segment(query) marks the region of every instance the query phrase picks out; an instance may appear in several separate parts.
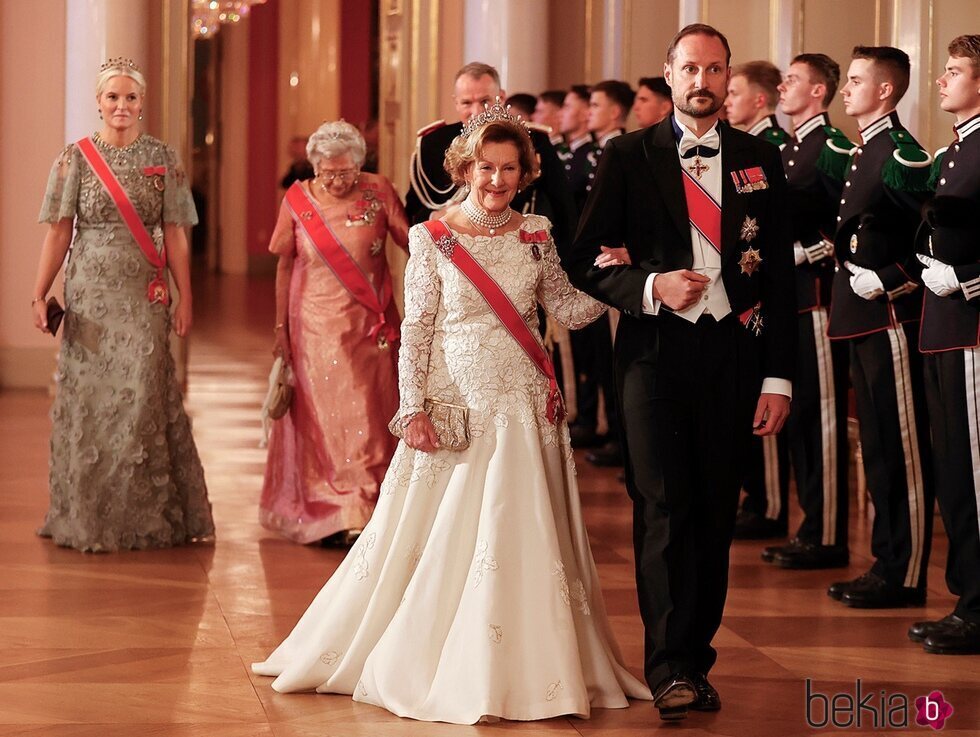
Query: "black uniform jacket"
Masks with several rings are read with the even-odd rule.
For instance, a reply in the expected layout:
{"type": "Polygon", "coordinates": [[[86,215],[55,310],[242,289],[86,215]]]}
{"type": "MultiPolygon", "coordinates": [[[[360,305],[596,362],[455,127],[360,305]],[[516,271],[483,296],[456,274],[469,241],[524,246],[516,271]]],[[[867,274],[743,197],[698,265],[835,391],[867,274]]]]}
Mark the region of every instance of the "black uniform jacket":
{"type": "MultiPolygon", "coordinates": [[[[892,126],[882,130],[852,153],[840,206],[835,244],[835,254],[840,268],[834,277],[828,335],[832,339],[852,338],[881,331],[902,323],[920,320],[923,288],[892,297],[887,294],[909,283],[918,282],[922,267],[914,252],[915,235],[920,222],[920,208],[929,193],[904,191],[885,185],[882,168],[892,159],[897,147],[891,133],[900,134],[914,142],[911,135],[899,121],[897,113],[893,112],[888,115],[892,126]],[[845,261],[876,271],[887,293],[868,301],[854,293],[849,282],[851,274],[843,266],[845,261]]],[[[885,119],[880,119],[864,130],[880,124],[885,119]]]]}
{"type": "MultiPolygon", "coordinates": [[[[642,313],[642,294],[649,273],[691,268],[693,260],[690,226],[678,152],[670,116],[657,125],[618,137],[607,143],[600,161],[596,181],[586,206],[573,247],[563,262],[574,285],[623,312],[616,339],[618,354],[640,333],[656,329],[659,320],[677,320],[664,305],[658,317],[642,313]],[[633,265],[598,269],[592,265],[602,246],[626,245],[633,265]]],[[[759,339],[762,377],[793,379],[796,331],[792,249],[786,215],[786,180],[777,147],[728,126],[719,126],[722,175],[722,279],[733,313],[738,317],[760,303],[764,323],[759,339]],[[763,170],[768,187],[742,193],[737,192],[734,174],[757,167],[763,170]],[[743,273],[739,260],[750,247],[758,250],[763,260],[753,274],[743,273]],[[749,241],[742,236],[750,232],[753,219],[758,232],[749,241]]]]}
{"type": "Polygon", "coordinates": [[[920,349],[925,352],[972,348],[980,345],[980,114],[958,125],[957,129],[964,138],[951,144],[937,159],[936,197],[923,208],[924,219],[917,242],[918,250],[953,267],[957,277],[964,289],[942,298],[925,289],[920,338],[920,349]]]}
{"type": "MultiPolygon", "coordinates": [[[[564,169],[548,136],[538,130],[530,130],[531,138],[539,158],[541,176],[513,200],[510,207],[519,212],[528,212],[546,216],[552,223],[552,233],[560,253],[573,237],[577,217],[564,169]]],[[[462,122],[438,126],[422,136],[420,144],[420,154],[413,162],[413,166],[421,166],[425,176],[413,171],[413,181],[425,188],[424,199],[437,203],[446,203],[456,191],[444,166],[445,153],[451,142],[462,132],[462,122]],[[448,194],[441,193],[433,188],[448,190],[448,194]]],[[[406,211],[411,223],[415,224],[426,221],[432,211],[424,205],[412,185],[406,195],[406,211]]]]}
{"type": "MultiPolygon", "coordinates": [[[[821,113],[798,126],[797,137],[791,138],[782,150],[782,158],[788,181],[788,206],[790,217],[791,239],[806,248],[825,240],[833,241],[843,183],[832,178],[817,169],[816,162],[829,137],[823,127],[831,125],[825,112],[821,113]]],[[[798,308],[801,313],[829,306],[834,272],[834,258],[828,257],[814,263],[804,262],[796,267],[796,283],[798,308]]]]}

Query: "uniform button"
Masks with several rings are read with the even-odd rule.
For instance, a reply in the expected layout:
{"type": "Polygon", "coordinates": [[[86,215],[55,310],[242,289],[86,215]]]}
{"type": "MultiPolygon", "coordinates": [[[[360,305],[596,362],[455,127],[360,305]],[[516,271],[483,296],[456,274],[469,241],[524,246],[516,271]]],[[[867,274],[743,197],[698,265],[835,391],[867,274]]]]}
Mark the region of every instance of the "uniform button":
{"type": "Polygon", "coordinates": [[[799,147],[798,145],[794,145],[793,150],[794,152],[798,152],[799,151],[799,147]]]}
{"type": "Polygon", "coordinates": [[[954,168],[955,164],[955,161],[950,161],[948,165],[949,168],[954,168]]]}
{"type": "Polygon", "coordinates": [[[842,216],[837,216],[837,221],[840,222],[842,218],[840,217],[842,216]]]}
{"type": "Polygon", "coordinates": [[[840,204],[845,204],[846,200],[847,199],[843,198],[840,200],[840,204]]]}
{"type": "Polygon", "coordinates": [[[567,170],[571,170],[571,166],[570,164],[566,164],[565,169],[567,170]]]}
{"type": "Polygon", "coordinates": [[[589,176],[590,179],[594,179],[595,175],[594,173],[590,173],[589,176]]]}
{"type": "Polygon", "coordinates": [[[858,146],[856,153],[859,154],[863,154],[863,148],[859,147],[858,146]]]}
{"type": "Polygon", "coordinates": [[[945,185],[946,181],[946,179],[945,178],[941,178],[939,181],[940,186],[941,185],[945,185]]]}
{"type": "Polygon", "coordinates": [[[794,160],[790,160],[788,163],[789,166],[795,166],[795,162],[794,160]]]}
{"type": "Polygon", "coordinates": [[[857,166],[852,164],[851,171],[855,171],[857,170],[857,166]]]}
{"type": "Polygon", "coordinates": [[[959,152],[960,148],[959,144],[956,144],[954,147],[954,151],[957,152],[959,152]]]}
{"type": "Polygon", "coordinates": [[[849,187],[851,186],[851,182],[850,181],[846,181],[848,182],[845,182],[845,187],[849,187]]]}

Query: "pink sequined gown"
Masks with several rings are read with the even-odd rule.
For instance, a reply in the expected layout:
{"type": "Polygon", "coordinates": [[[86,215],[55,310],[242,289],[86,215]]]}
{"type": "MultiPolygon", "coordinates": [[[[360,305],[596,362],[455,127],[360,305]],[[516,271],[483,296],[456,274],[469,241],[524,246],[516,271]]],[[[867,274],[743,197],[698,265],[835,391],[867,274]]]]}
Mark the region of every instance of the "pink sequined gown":
{"type": "MultiPolygon", "coordinates": [[[[274,423],[269,442],[268,458],[260,506],[261,525],[299,543],[309,543],[343,530],[363,528],[371,517],[383,479],[397,443],[386,427],[398,408],[397,367],[397,342],[382,350],[368,334],[378,319],[351,295],[325,263],[284,200],[270,248],[279,255],[293,253],[294,261],[288,300],[288,321],[296,392],[288,415],[274,423]]],[[[403,206],[387,178],[363,172],[356,187],[361,191],[357,200],[319,210],[334,234],[378,289],[390,277],[384,247],[386,235],[403,248],[407,246],[408,224],[403,206]]],[[[388,323],[400,324],[394,301],[385,313],[388,323]]]]}

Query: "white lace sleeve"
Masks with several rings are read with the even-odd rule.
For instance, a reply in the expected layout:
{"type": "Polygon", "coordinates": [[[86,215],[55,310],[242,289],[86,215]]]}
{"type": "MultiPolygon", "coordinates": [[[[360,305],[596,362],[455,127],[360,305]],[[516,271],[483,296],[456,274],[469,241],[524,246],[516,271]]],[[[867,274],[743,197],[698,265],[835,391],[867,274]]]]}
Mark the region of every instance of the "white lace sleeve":
{"type": "Polygon", "coordinates": [[[537,292],[538,298],[548,314],[567,329],[578,329],[594,321],[606,312],[607,306],[573,287],[561,266],[553,239],[549,238],[547,242],[541,244],[543,266],[537,292]]]}
{"type": "Polygon", "coordinates": [[[430,354],[432,347],[435,321],[441,298],[442,286],[436,267],[437,252],[428,233],[422,225],[415,225],[409,232],[409,246],[410,256],[406,266],[404,281],[405,314],[401,326],[401,342],[398,365],[400,401],[399,417],[404,418],[422,411],[425,397],[430,354]]]}

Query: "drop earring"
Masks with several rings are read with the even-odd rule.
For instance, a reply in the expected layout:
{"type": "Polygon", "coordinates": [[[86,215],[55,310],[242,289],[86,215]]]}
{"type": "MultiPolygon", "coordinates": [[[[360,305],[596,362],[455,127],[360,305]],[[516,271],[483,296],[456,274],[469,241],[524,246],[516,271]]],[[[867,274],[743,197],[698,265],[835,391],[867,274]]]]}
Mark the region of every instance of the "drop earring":
{"type": "Polygon", "coordinates": [[[100,108],[98,111],[98,115],[101,121],[102,119],[103,121],[103,116],[100,108]]]}
{"type": "Polygon", "coordinates": [[[142,120],[143,118],[143,114],[141,110],[138,116],[138,120],[142,120]]]}

